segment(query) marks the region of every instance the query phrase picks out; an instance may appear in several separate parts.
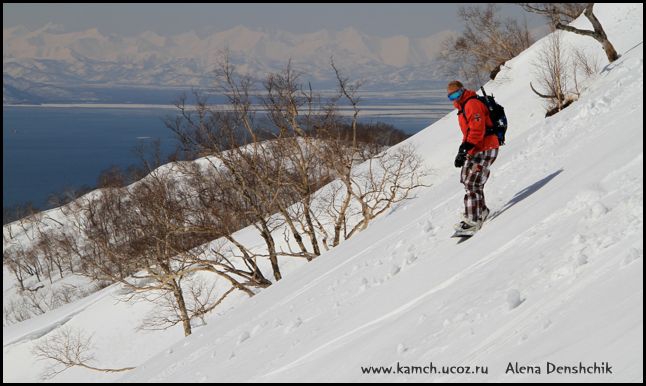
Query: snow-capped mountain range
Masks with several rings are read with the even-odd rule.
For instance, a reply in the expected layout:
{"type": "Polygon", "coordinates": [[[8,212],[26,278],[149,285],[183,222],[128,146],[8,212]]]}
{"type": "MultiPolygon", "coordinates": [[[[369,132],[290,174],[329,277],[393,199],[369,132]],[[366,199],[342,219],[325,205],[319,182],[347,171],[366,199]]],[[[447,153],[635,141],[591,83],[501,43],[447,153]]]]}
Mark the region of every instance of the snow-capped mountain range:
{"type": "Polygon", "coordinates": [[[334,76],[329,64],[331,56],[348,77],[365,81],[368,86],[395,84],[403,86],[441,78],[435,60],[441,49],[442,41],[455,32],[445,31],[421,38],[412,38],[400,35],[384,38],[365,34],[353,28],[337,31],[323,30],[312,33],[297,34],[278,30],[252,29],[242,26],[219,32],[188,32],[173,36],[164,36],[148,31],[132,38],[102,33],[96,29],[66,33],[61,25],[48,24],[41,28],[31,31],[21,26],[3,29],[3,102],[10,103],[57,98],[75,97],[70,88],[130,86],[163,87],[206,87],[212,83],[212,72],[219,56],[224,50],[228,50],[234,63],[238,64],[241,72],[255,76],[284,67],[289,60],[310,79],[321,84],[331,84],[334,76]]]}

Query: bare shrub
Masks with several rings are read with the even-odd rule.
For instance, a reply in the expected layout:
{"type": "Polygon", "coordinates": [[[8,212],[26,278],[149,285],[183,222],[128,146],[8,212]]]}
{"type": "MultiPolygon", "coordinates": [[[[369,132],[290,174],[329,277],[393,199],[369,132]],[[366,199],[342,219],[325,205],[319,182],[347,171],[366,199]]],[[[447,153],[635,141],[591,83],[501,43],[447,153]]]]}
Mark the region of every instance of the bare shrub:
{"type": "Polygon", "coordinates": [[[578,67],[583,71],[586,76],[590,77],[595,75],[599,73],[601,69],[601,65],[597,59],[597,58],[588,54],[581,48],[575,48],[574,51],[575,63],[577,63],[578,67]]]}
{"type": "Polygon", "coordinates": [[[43,379],[49,379],[72,367],[80,367],[95,371],[106,372],[121,372],[134,369],[134,367],[118,368],[117,369],[92,367],[89,363],[95,359],[91,351],[93,350],[92,337],[85,334],[82,330],[65,326],[60,328],[57,332],[48,335],[33,347],[33,354],[41,360],[49,360],[54,361],[54,364],[49,366],[42,375],[43,379]]]}
{"type": "Polygon", "coordinates": [[[546,116],[554,115],[565,108],[578,99],[585,88],[585,83],[593,76],[599,72],[600,66],[599,62],[580,48],[569,48],[563,42],[563,32],[558,30],[550,35],[539,53],[538,59],[533,63],[535,75],[538,79],[538,90],[530,81],[530,87],[535,94],[548,101],[546,116]]]}
{"type": "Polygon", "coordinates": [[[539,53],[539,59],[533,64],[538,80],[539,86],[545,91],[539,92],[530,84],[531,88],[537,95],[550,101],[549,110],[561,111],[567,102],[568,98],[568,84],[570,80],[569,58],[563,48],[562,35],[561,31],[554,31],[548,38],[547,42],[539,53]]]}

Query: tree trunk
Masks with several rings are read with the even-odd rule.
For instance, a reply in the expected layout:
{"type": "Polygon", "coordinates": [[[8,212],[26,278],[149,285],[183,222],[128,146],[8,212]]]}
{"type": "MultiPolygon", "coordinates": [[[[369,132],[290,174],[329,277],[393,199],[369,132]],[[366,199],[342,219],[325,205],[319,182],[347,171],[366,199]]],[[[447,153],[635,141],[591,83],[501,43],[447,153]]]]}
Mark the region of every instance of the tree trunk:
{"type": "Polygon", "coordinates": [[[585,16],[586,16],[593,26],[594,30],[597,35],[595,38],[601,43],[610,63],[611,63],[618,59],[619,56],[613,46],[610,42],[601,24],[594,14],[593,11],[593,7],[594,3],[589,3],[584,12],[585,16]]]}
{"type": "MultiPolygon", "coordinates": [[[[345,214],[347,210],[351,200],[352,195],[351,194],[351,190],[346,184],[346,196],[341,206],[334,228],[334,237],[332,246],[335,247],[339,244],[340,240],[341,228],[343,224],[344,226],[345,220],[345,214]]],[[[334,203],[331,204],[334,205],[334,203]]]]}
{"type": "Polygon", "coordinates": [[[179,315],[182,321],[185,336],[189,336],[192,332],[191,327],[190,320],[181,288],[174,278],[172,282],[173,290],[173,294],[177,302],[180,315],[179,315]]]}
{"type": "Polygon", "coordinates": [[[24,279],[21,272],[19,275],[17,272],[15,275],[15,277],[16,277],[21,289],[21,291],[25,291],[24,280],[24,279]]]}
{"type": "Polygon", "coordinates": [[[268,286],[272,284],[269,280],[266,279],[259,268],[255,262],[247,252],[246,248],[236,240],[230,235],[223,236],[228,240],[234,244],[241,252],[246,265],[253,271],[253,280],[257,283],[262,286],[268,286]]]}
{"type": "Polygon", "coordinates": [[[310,255],[305,245],[301,236],[293,222],[288,210],[281,205],[280,210],[294,237],[301,251],[306,257],[310,255]]]}
{"type": "Polygon", "coordinates": [[[309,191],[304,207],[305,217],[307,225],[308,225],[309,231],[306,231],[310,238],[310,241],[313,247],[314,255],[318,257],[321,253],[316,235],[316,231],[314,227],[310,210],[310,195],[309,191]]]}
{"type": "Polygon", "coordinates": [[[611,42],[609,40],[600,22],[593,13],[593,7],[594,3],[589,3],[584,12],[584,14],[591,23],[595,31],[582,30],[566,25],[559,23],[556,24],[556,28],[581,35],[593,37],[596,40],[601,43],[604,50],[610,63],[614,62],[619,56],[611,42]]]}
{"type": "Polygon", "coordinates": [[[614,47],[608,39],[607,38],[601,42],[604,50],[608,58],[609,62],[611,62],[611,63],[619,58],[619,56],[616,51],[614,47]]]}
{"type": "Polygon", "coordinates": [[[269,256],[273,271],[274,276],[277,282],[282,279],[280,271],[275,245],[273,238],[265,222],[261,221],[262,232],[262,236],[265,241],[268,248],[269,256]]]}

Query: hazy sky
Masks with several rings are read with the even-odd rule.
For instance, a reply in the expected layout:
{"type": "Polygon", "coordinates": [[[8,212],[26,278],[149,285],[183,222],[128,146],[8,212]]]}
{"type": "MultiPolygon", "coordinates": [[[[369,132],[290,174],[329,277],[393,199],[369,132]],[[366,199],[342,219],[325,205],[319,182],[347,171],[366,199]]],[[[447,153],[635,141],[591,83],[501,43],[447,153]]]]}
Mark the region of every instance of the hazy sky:
{"type": "MultiPolygon", "coordinates": [[[[96,27],[101,33],[113,33],[124,36],[132,36],[148,30],[164,35],[171,35],[192,30],[200,31],[207,28],[219,31],[242,25],[252,28],[274,28],[295,33],[312,32],[323,29],[340,30],[347,27],[353,27],[365,33],[381,36],[390,36],[400,34],[412,37],[426,36],[447,29],[460,30],[462,24],[457,17],[458,4],[288,4],[186,4],[3,4],[3,28],[21,25],[33,30],[49,22],[63,25],[66,31],[75,31],[96,27]]],[[[516,5],[501,5],[503,15],[521,18],[526,15],[530,29],[544,23],[540,17],[528,14],[516,5]]]]}

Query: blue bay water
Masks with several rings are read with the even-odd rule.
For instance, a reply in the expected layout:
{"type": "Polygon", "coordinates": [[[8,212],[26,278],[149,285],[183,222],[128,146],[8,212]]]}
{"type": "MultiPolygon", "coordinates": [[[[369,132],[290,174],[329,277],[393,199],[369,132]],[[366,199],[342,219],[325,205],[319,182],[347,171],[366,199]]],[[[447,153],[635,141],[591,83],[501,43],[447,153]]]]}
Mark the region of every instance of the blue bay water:
{"type": "MultiPolygon", "coordinates": [[[[40,208],[47,208],[47,198],[51,193],[60,192],[69,187],[76,188],[85,185],[95,187],[99,173],[112,165],[124,167],[138,163],[138,159],[133,150],[138,143],[144,142],[149,143],[155,139],[160,139],[163,156],[171,154],[177,143],[173,134],[163,123],[163,117],[176,113],[173,109],[93,108],[3,107],[3,207],[30,202],[40,208]]],[[[421,130],[437,119],[424,116],[372,115],[361,120],[367,122],[383,122],[392,124],[410,135],[421,130]]]]}
{"type": "Polygon", "coordinates": [[[113,165],[125,167],[137,163],[138,159],[133,150],[139,142],[159,138],[164,152],[169,155],[174,147],[174,139],[171,131],[164,126],[162,118],[172,110],[97,109],[82,108],[3,107],[3,207],[30,201],[40,208],[46,207],[46,200],[49,194],[71,187],[77,188],[83,185],[96,186],[99,172],[113,165]]]}

